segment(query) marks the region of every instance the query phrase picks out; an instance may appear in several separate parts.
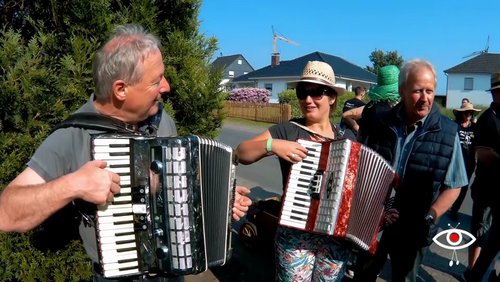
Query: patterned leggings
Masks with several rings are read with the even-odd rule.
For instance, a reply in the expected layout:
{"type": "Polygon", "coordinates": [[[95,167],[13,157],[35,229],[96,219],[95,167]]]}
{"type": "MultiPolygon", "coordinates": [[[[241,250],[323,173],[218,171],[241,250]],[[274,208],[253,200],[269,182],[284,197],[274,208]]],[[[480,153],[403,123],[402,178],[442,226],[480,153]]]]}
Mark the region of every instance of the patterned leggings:
{"type": "Polygon", "coordinates": [[[314,234],[279,226],[276,235],[276,247],[277,281],[284,281],[288,282],[295,281],[341,281],[345,274],[347,261],[351,258],[352,253],[350,248],[344,246],[326,236],[314,234]]]}

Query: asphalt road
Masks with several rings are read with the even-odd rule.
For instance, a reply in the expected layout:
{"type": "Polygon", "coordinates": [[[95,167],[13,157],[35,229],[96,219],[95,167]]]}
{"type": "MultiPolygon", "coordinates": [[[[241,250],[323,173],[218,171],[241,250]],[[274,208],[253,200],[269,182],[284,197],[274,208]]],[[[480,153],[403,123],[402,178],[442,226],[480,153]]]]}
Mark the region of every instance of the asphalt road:
{"type": "MultiPolygon", "coordinates": [[[[274,259],[271,246],[267,244],[271,238],[260,236],[256,236],[261,240],[265,241],[250,247],[242,245],[238,235],[241,225],[249,220],[245,218],[233,225],[233,252],[232,257],[228,264],[211,270],[212,277],[206,275],[197,280],[195,276],[189,281],[260,281],[274,281],[274,259]]],[[[274,157],[267,157],[251,165],[239,165],[236,170],[238,184],[249,187],[252,191],[251,196],[254,202],[263,201],[271,197],[281,194],[281,180],[278,160],[274,157]]],[[[434,243],[430,247],[419,273],[419,281],[461,281],[461,275],[465,270],[467,263],[467,248],[456,250],[456,256],[453,255],[453,251],[439,246],[434,243]]],[[[267,128],[263,127],[246,126],[238,123],[228,122],[223,126],[218,139],[234,148],[242,141],[258,134],[267,128]]],[[[450,220],[446,215],[441,219],[440,226],[441,231],[457,228],[461,230],[469,231],[472,201],[468,194],[460,210],[459,224],[450,220]]],[[[390,264],[387,262],[377,281],[390,281],[390,264]]],[[[270,225],[277,220],[274,216],[267,215],[259,216],[270,225]]],[[[256,229],[262,234],[269,230],[259,222],[256,229]]],[[[471,239],[464,236],[464,245],[471,239]]]]}

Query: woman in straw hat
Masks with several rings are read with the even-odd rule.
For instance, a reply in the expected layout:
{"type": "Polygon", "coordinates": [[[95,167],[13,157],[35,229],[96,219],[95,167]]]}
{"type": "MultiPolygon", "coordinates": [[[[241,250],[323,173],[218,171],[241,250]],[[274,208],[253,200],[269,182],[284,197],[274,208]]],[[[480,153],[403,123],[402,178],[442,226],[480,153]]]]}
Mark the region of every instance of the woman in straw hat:
{"type": "Polygon", "coordinates": [[[398,84],[399,68],[394,65],[388,65],[380,68],[377,79],[377,85],[373,87],[369,90],[368,95],[370,102],[364,106],[346,111],[342,115],[344,122],[354,130],[358,132],[358,141],[363,142],[366,135],[367,134],[362,131],[370,128],[370,121],[373,121],[379,114],[379,113],[387,111],[397,104],[400,97],[398,91],[398,84]]]}
{"type": "MultiPolygon", "coordinates": [[[[474,137],[475,124],[474,119],[475,114],[482,110],[475,109],[470,102],[464,102],[459,109],[452,109],[455,116],[455,121],[459,126],[458,133],[460,140],[464,162],[466,166],[467,175],[470,180],[475,167],[475,160],[472,148],[472,144],[474,137]]],[[[467,185],[462,187],[459,197],[456,199],[449,212],[449,217],[454,221],[458,221],[458,212],[465,197],[469,185],[467,185]]]]}
{"type": "MultiPolygon", "coordinates": [[[[278,156],[282,174],[283,189],[286,189],[286,184],[292,165],[301,161],[306,157],[307,149],[297,142],[298,139],[331,140],[341,137],[338,128],[330,122],[330,115],[334,112],[337,101],[337,96],[343,94],[344,90],[335,86],[335,77],[333,69],[329,64],[319,61],[309,61],[305,67],[300,80],[296,81],[296,93],[303,116],[285,123],[274,125],[262,133],[241,143],[236,150],[239,161],[243,164],[251,164],[265,157],[273,155],[278,156]]],[[[333,281],[340,281],[345,273],[346,263],[352,256],[351,248],[327,236],[310,233],[282,226],[278,226],[275,239],[277,267],[276,276],[278,281],[308,281],[312,280],[333,281]]]]}

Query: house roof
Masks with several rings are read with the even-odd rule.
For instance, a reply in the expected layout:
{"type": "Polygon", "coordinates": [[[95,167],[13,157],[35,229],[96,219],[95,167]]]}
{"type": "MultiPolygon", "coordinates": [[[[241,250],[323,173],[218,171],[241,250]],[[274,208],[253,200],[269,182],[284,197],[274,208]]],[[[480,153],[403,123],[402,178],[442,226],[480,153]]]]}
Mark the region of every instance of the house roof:
{"type": "Polygon", "coordinates": [[[462,63],[448,69],[443,72],[447,73],[487,73],[489,74],[500,71],[500,54],[486,53],[482,53],[462,63]]]}
{"type": "Polygon", "coordinates": [[[307,55],[288,61],[281,61],[279,65],[275,66],[268,66],[238,77],[233,80],[233,82],[243,82],[258,79],[268,78],[287,77],[291,79],[298,79],[302,74],[303,69],[308,61],[322,61],[331,65],[334,70],[336,78],[364,81],[365,82],[376,83],[377,79],[376,75],[339,57],[319,52],[314,52],[307,55]]]}
{"type": "MultiPolygon", "coordinates": [[[[224,69],[232,63],[236,61],[236,60],[240,58],[246,60],[243,56],[242,54],[234,54],[236,55],[223,56],[219,57],[212,62],[211,65],[214,68],[219,68],[224,69]]],[[[250,63],[249,66],[251,67],[250,63]]]]}

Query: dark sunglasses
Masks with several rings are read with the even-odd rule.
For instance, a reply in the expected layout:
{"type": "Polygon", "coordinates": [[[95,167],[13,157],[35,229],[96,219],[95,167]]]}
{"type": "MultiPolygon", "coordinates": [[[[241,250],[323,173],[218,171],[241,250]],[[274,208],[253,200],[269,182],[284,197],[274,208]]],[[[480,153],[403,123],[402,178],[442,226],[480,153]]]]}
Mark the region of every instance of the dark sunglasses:
{"type": "Polygon", "coordinates": [[[329,94],[327,93],[327,89],[323,87],[319,87],[310,89],[306,89],[305,87],[298,87],[296,90],[296,95],[299,100],[303,100],[307,98],[307,96],[309,96],[314,100],[320,100],[323,96],[329,94]]]}

